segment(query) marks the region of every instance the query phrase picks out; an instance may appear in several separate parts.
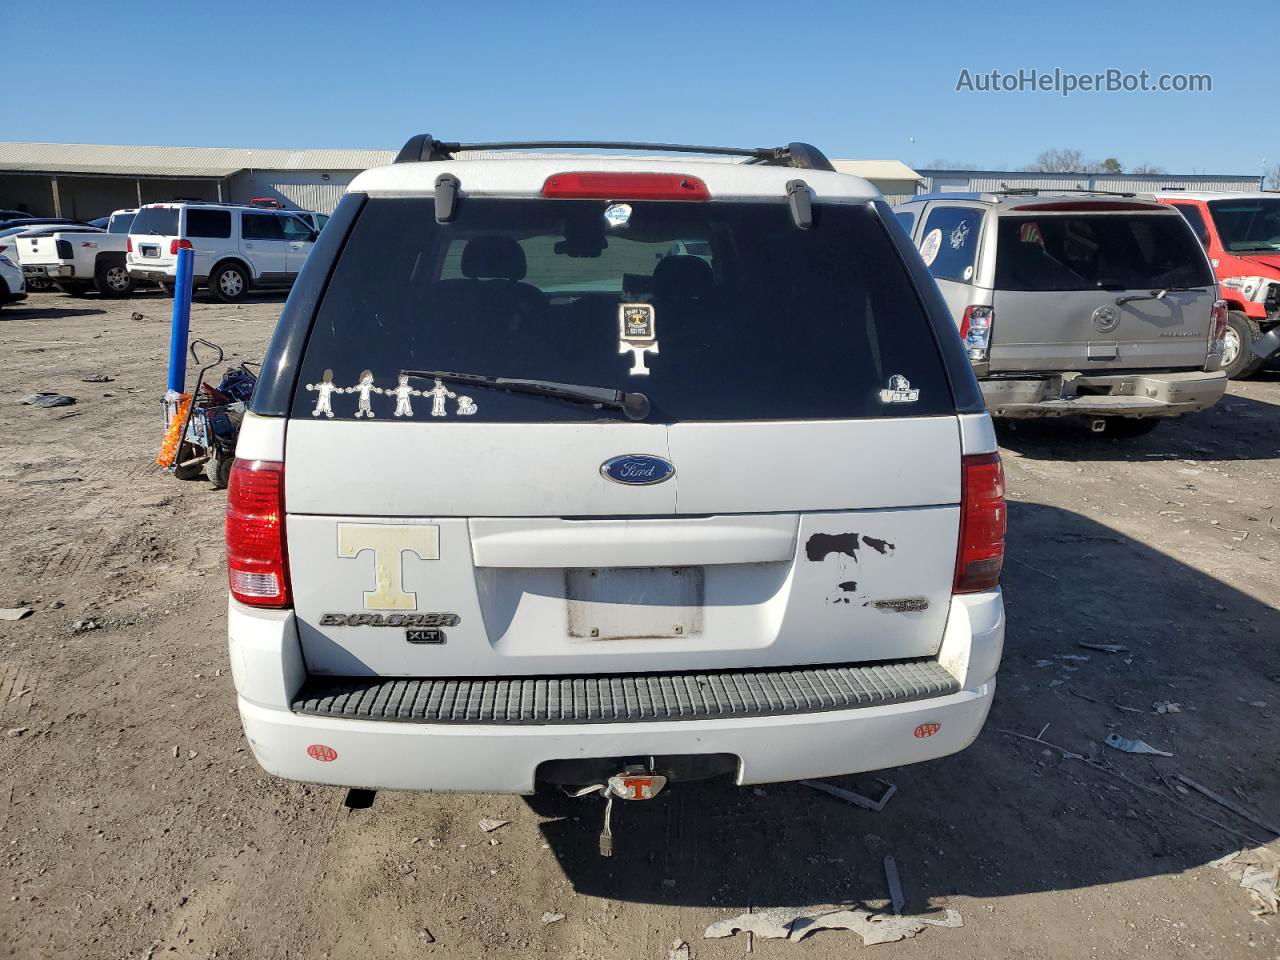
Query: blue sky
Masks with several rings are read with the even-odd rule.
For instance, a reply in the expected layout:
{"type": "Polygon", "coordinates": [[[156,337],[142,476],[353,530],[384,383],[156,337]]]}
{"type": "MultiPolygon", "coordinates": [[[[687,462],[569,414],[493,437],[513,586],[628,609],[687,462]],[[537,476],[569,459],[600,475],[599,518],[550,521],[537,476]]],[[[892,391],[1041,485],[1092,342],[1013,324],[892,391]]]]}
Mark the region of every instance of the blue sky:
{"type": "Polygon", "coordinates": [[[431,2],[159,2],[59,0],[56,19],[45,2],[6,3],[4,89],[9,94],[0,139],[264,147],[398,147],[411,133],[428,131],[444,139],[611,138],[758,145],[808,139],[832,156],[901,159],[919,167],[943,160],[996,168],[1021,167],[1049,147],[1080,149],[1089,160],[1116,156],[1128,166],[1152,162],[1172,172],[1255,173],[1280,161],[1276,60],[1277,27],[1249,29],[1274,19],[1274,2],[1232,3],[1228,22],[1219,22],[1203,0],[1085,6],[1061,3],[944,4],[920,0],[892,4],[740,2],[732,3],[431,2]],[[1212,94],[1144,93],[956,93],[960,71],[1055,69],[1082,73],[1106,70],[1212,74],[1212,94]]]}

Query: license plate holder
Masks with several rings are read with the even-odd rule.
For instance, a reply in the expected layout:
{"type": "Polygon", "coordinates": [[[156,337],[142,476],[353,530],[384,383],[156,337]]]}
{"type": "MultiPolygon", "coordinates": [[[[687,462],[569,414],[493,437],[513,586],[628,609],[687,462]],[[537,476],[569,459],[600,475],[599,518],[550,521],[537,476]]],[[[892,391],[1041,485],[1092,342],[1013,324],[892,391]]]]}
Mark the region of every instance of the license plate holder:
{"type": "Polygon", "coordinates": [[[681,567],[609,568],[574,568],[565,570],[565,592],[569,636],[589,640],[614,640],[688,637],[702,633],[705,580],[703,567],[681,567]]]}
{"type": "Polygon", "coordinates": [[[159,247],[155,245],[140,245],[139,249],[143,257],[155,258],[159,257],[159,247]]]}

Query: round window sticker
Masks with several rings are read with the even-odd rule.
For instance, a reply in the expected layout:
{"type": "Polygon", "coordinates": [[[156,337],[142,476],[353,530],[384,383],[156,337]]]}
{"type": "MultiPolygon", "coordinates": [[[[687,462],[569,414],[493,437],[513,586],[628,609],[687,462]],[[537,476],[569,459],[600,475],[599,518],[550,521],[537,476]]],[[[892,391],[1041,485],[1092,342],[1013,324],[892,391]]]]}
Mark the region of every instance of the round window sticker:
{"type": "Polygon", "coordinates": [[[942,233],[940,229],[935,228],[926,235],[920,246],[920,254],[926,266],[931,266],[939,252],[942,240],[942,233]]]}
{"type": "Polygon", "coordinates": [[[968,282],[973,276],[973,266],[966,266],[963,272],[963,279],[968,282]]]}

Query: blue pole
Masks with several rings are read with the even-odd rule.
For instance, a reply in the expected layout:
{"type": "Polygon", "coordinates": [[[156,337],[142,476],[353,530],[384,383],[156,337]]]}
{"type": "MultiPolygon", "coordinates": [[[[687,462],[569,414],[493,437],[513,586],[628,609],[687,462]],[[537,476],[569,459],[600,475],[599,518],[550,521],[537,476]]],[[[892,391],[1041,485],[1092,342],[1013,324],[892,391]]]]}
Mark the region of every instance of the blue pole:
{"type": "Polygon", "coordinates": [[[180,247],[177,252],[177,270],[174,294],[168,374],[168,393],[174,399],[184,391],[185,383],[192,287],[193,250],[188,247],[180,247]]]}

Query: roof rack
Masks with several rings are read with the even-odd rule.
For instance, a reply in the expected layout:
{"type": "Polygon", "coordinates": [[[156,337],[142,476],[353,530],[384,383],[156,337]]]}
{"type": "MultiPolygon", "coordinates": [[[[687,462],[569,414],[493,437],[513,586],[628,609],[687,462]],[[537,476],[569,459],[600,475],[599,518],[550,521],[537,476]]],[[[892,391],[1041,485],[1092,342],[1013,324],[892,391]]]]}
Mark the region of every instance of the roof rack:
{"type": "Polygon", "coordinates": [[[793,142],[783,147],[765,148],[741,148],[641,142],[609,141],[520,141],[477,143],[445,142],[437,140],[428,134],[419,134],[410,138],[396,156],[394,163],[441,161],[454,159],[453,154],[462,151],[486,151],[536,149],[568,149],[627,150],[653,152],[709,154],[745,157],[749,163],[829,171],[835,170],[829,159],[817,148],[807,143],[793,142]]]}
{"type": "Polygon", "coordinates": [[[1102,189],[1082,187],[1046,187],[1042,188],[1030,187],[1011,188],[1002,185],[1001,189],[995,192],[1010,195],[1018,195],[1037,196],[1043,193],[1051,194],[1066,193],[1082,193],[1132,198],[1137,196],[1137,192],[1129,191],[1114,191],[1102,189]]]}

